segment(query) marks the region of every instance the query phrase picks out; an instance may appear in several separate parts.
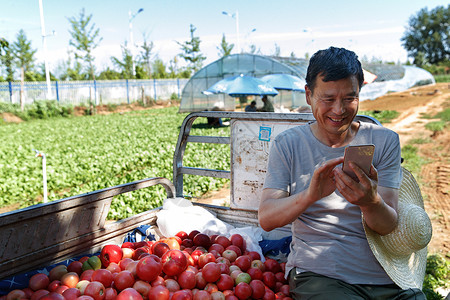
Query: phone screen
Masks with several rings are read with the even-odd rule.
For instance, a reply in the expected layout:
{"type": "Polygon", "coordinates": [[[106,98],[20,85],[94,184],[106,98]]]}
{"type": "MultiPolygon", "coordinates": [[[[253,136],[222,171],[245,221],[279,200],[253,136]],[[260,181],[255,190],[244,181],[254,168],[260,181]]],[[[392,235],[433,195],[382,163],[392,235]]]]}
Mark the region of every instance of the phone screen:
{"type": "Polygon", "coordinates": [[[374,151],[375,146],[371,144],[372,145],[364,145],[348,146],[345,150],[343,168],[344,172],[355,180],[359,181],[356,175],[353,171],[349,166],[349,161],[353,162],[364,171],[365,174],[369,174],[372,162],[374,151]]]}

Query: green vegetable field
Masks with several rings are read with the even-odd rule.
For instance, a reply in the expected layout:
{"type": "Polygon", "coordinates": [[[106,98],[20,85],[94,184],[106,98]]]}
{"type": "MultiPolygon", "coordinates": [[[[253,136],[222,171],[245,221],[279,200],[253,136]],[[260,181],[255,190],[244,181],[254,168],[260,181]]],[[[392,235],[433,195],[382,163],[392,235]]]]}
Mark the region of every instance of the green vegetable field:
{"type": "MultiPolygon", "coordinates": [[[[129,112],[131,113],[37,120],[0,126],[0,208],[18,202],[21,208],[42,202],[42,159],[35,156],[34,148],[46,154],[47,161],[48,201],[50,201],[150,177],[166,177],[172,180],[172,161],[180,126],[186,114],[178,114],[176,106],[168,108],[129,112]]],[[[152,187],[114,198],[108,219],[121,219],[160,205],[165,196],[165,190],[161,187],[152,187]]],[[[208,145],[194,144],[185,149],[185,166],[216,168],[222,170],[229,170],[230,151],[228,145],[208,145]]],[[[228,182],[224,179],[210,178],[202,178],[186,176],[184,194],[198,197],[208,191],[219,188],[228,182]]],[[[229,127],[209,128],[206,124],[206,120],[198,119],[192,131],[192,135],[229,135],[229,127]]]]}

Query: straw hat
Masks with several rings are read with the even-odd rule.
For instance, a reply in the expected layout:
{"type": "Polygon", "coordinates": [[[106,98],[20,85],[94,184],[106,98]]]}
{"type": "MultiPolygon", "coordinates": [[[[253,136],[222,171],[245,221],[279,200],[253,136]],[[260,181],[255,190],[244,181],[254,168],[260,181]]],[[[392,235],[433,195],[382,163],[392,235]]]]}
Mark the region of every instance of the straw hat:
{"type": "Polygon", "coordinates": [[[366,225],[363,217],[363,223],[367,239],[370,247],[375,257],[392,280],[402,289],[415,288],[422,289],[426,266],[427,254],[427,244],[431,241],[432,231],[431,222],[427,214],[424,209],[423,201],[419,187],[410,172],[403,168],[403,176],[401,186],[399,192],[398,215],[398,224],[395,230],[387,235],[383,236],[376,233],[366,225]]]}

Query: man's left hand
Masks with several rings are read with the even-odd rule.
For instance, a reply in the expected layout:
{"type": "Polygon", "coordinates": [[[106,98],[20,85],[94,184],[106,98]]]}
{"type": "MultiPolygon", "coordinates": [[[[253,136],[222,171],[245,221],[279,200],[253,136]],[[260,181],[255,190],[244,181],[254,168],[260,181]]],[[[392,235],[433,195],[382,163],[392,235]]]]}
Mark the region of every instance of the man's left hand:
{"type": "Polygon", "coordinates": [[[358,177],[359,183],[343,172],[342,168],[335,168],[334,172],[336,187],[343,197],[352,204],[360,206],[369,206],[375,204],[379,201],[379,197],[377,197],[378,177],[378,173],[372,164],[371,168],[368,176],[357,165],[350,161],[350,167],[358,177]]]}

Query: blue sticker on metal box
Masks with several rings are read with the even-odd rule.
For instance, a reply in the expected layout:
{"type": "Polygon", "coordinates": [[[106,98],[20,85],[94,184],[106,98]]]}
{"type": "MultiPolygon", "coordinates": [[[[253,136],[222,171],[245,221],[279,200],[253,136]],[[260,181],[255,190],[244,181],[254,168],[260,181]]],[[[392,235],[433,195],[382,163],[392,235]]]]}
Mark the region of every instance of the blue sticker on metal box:
{"type": "Polygon", "coordinates": [[[271,132],[272,128],[270,127],[264,126],[260,126],[259,133],[259,140],[266,141],[270,142],[271,132]]]}

